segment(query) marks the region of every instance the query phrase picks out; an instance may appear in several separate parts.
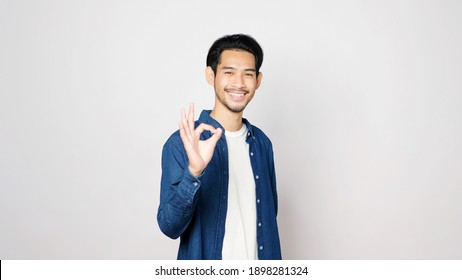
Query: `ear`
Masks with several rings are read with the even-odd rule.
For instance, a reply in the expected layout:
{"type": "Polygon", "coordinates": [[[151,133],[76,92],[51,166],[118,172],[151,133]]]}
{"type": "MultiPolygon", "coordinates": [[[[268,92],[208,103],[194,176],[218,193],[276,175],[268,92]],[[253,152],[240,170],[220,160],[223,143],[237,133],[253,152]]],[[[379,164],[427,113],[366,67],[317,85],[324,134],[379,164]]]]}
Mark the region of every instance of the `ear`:
{"type": "Polygon", "coordinates": [[[261,83],[261,81],[263,77],[263,73],[261,72],[260,71],[257,77],[257,82],[256,89],[258,89],[261,83]]]}
{"type": "Polygon", "coordinates": [[[213,86],[214,86],[214,83],[215,75],[212,68],[209,66],[208,66],[205,71],[206,79],[208,83],[209,84],[213,86]]]}

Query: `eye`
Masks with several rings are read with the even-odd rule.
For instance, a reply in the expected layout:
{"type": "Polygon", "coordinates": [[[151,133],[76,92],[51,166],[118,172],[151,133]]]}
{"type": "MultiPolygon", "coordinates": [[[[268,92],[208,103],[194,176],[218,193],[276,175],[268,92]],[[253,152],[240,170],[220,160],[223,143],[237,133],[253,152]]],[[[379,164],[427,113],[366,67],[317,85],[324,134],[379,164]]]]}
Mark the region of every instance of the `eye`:
{"type": "Polygon", "coordinates": [[[232,73],[231,71],[225,71],[224,74],[229,75],[233,74],[232,73]]]}
{"type": "Polygon", "coordinates": [[[254,74],[252,73],[246,73],[245,76],[248,77],[254,77],[254,74]]]}

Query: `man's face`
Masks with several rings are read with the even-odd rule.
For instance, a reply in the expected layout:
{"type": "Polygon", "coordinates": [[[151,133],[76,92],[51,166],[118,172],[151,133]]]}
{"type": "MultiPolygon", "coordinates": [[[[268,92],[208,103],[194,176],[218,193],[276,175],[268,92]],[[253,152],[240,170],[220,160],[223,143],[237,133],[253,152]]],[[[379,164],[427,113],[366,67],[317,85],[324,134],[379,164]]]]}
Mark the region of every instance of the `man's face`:
{"type": "Polygon", "coordinates": [[[233,112],[238,113],[242,112],[253,97],[257,88],[259,87],[262,76],[261,74],[257,77],[255,65],[255,59],[254,55],[246,51],[234,50],[224,50],[221,55],[221,61],[218,65],[216,75],[214,75],[213,71],[209,66],[207,70],[207,78],[210,84],[214,86],[216,97],[217,106],[223,105],[224,107],[233,112]]]}

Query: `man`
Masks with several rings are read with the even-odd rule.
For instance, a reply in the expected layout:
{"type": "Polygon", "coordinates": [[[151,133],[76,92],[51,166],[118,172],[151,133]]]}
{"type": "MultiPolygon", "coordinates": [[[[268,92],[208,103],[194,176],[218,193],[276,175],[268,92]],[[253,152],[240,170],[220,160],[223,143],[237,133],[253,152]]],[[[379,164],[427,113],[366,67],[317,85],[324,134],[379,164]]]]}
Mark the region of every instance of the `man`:
{"type": "Polygon", "coordinates": [[[183,108],[178,130],[167,141],[163,148],[162,157],[162,171],[160,201],[157,218],[160,229],[168,236],[174,239],[181,237],[178,259],[282,259],[276,218],[277,212],[277,196],[272,144],[265,134],[242,117],[243,111],[254,95],[262,80],[260,69],[263,59],[263,52],[260,46],[252,37],[240,34],[223,36],[213,43],[207,56],[206,80],[215,89],[215,105],[212,111],[203,110],[198,121],[194,122],[194,105],[190,104],[188,116],[183,108]]]}

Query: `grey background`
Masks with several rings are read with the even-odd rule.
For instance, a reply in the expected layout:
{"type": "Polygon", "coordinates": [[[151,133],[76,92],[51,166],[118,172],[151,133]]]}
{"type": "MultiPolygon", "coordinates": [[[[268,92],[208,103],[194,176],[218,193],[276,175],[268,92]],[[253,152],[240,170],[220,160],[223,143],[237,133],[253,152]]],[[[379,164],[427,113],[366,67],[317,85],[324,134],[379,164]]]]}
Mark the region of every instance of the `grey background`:
{"type": "Polygon", "coordinates": [[[292,259],[462,259],[462,80],[462,1],[274,1],[79,1],[0,1],[0,259],[172,259],[176,257],[178,242],[165,237],[159,230],[155,219],[158,205],[161,147],[169,135],[176,130],[181,108],[194,101],[198,110],[213,107],[213,89],[206,84],[204,73],[206,52],[213,41],[222,35],[241,32],[253,35],[263,46],[265,53],[262,86],[245,112],[245,117],[265,131],[274,143],[280,203],[279,222],[284,258],[292,259]]]}

